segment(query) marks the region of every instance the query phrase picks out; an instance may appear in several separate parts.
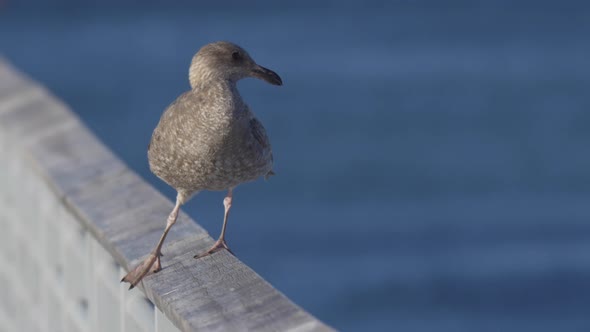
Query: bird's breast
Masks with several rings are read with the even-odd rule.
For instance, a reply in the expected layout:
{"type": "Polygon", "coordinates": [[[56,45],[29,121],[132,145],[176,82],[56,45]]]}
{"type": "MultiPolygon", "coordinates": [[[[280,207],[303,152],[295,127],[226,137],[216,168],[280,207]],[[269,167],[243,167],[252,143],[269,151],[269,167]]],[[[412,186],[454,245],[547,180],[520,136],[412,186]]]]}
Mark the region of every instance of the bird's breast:
{"type": "Polygon", "coordinates": [[[205,190],[223,190],[265,175],[272,169],[272,155],[269,142],[263,127],[252,129],[252,118],[246,112],[245,116],[235,117],[229,121],[226,115],[212,115],[199,121],[187,121],[169,130],[164,136],[157,127],[154,133],[148,154],[151,169],[156,175],[175,188],[183,188],[190,191],[205,190]]]}

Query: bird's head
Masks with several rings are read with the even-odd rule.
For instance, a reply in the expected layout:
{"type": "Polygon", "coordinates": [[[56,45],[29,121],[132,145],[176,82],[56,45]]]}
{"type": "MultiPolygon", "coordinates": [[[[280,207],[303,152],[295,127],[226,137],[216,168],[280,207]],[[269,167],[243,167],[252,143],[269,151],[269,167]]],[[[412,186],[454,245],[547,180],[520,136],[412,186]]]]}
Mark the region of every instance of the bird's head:
{"type": "Polygon", "coordinates": [[[227,80],[234,82],[247,77],[255,77],[264,80],[273,85],[282,85],[282,80],[275,72],[257,64],[244,49],[232,43],[223,41],[208,44],[202,47],[194,56],[189,70],[189,79],[192,87],[194,88],[199,85],[199,82],[205,82],[215,79],[227,80]]]}

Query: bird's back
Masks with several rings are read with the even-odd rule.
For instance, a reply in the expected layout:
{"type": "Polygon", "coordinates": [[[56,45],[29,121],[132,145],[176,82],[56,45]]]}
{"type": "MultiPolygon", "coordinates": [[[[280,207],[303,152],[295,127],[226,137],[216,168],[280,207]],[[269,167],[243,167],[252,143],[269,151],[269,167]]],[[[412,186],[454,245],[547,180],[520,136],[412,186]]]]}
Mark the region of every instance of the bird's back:
{"type": "Polygon", "coordinates": [[[263,126],[254,116],[235,91],[235,95],[227,96],[228,89],[221,87],[213,87],[209,89],[192,90],[183,94],[166,109],[153,133],[148,149],[148,158],[152,172],[176,189],[189,195],[200,190],[224,190],[268,174],[272,168],[272,155],[270,143],[263,126]]]}

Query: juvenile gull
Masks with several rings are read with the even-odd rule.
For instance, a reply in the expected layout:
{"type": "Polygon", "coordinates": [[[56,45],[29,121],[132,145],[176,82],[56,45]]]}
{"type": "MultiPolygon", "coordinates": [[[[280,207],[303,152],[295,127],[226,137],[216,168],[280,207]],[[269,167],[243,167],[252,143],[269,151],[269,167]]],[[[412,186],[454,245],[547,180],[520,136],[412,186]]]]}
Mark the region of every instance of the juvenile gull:
{"type": "Polygon", "coordinates": [[[225,240],[225,235],[229,211],[232,203],[232,191],[239,184],[272,175],[273,158],[270,143],[264,128],[242,99],[236,87],[237,80],[248,77],[254,77],[262,79],[273,85],[282,85],[282,80],[276,73],[255,63],[246,51],[237,45],[227,42],[216,42],[203,46],[193,58],[189,71],[189,78],[191,90],[182,94],[166,109],[153,133],[148,149],[148,158],[151,171],[177,191],[176,204],[168,217],[166,227],[156,246],[143,262],[125,276],[122,281],[131,283],[130,289],[136,286],[147,273],[161,270],[161,248],[170,229],[176,221],[180,207],[199,191],[208,190],[216,191],[227,190],[227,195],[224,199],[224,219],[220,237],[209,250],[194,257],[200,258],[222,249],[230,251],[225,240]]]}

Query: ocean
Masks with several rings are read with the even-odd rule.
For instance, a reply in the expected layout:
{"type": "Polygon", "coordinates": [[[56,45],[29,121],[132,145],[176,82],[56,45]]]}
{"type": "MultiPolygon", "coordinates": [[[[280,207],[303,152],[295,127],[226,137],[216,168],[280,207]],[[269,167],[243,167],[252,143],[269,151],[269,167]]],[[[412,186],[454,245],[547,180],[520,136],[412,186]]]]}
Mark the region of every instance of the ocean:
{"type": "MultiPolygon", "coordinates": [[[[170,7],[164,2],[108,1],[97,7],[63,0],[51,5],[42,1],[0,2],[0,53],[69,104],[95,134],[138,173],[173,200],[173,190],[149,172],[146,152],[151,133],[165,107],[188,88],[188,66],[194,53],[205,43],[225,39],[243,46],[258,63],[279,73],[285,84],[279,88],[251,78],[239,83],[241,94],[265,126],[273,144],[276,176],[236,188],[227,241],[238,257],[298,304],[336,329],[350,331],[590,331],[590,42],[590,5],[584,2],[436,1],[298,2],[286,8],[274,2],[248,3],[229,1],[213,4],[178,3],[170,7]]],[[[202,192],[182,207],[216,238],[222,225],[224,192],[202,192]]]]}

